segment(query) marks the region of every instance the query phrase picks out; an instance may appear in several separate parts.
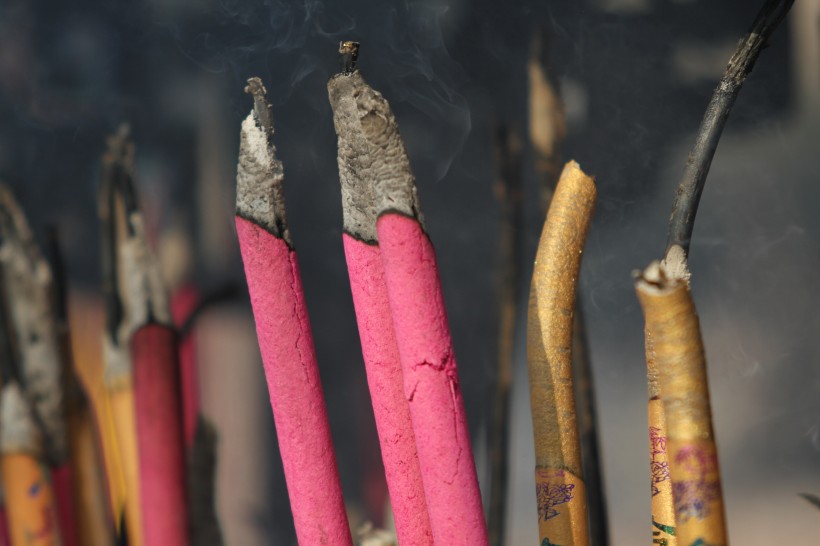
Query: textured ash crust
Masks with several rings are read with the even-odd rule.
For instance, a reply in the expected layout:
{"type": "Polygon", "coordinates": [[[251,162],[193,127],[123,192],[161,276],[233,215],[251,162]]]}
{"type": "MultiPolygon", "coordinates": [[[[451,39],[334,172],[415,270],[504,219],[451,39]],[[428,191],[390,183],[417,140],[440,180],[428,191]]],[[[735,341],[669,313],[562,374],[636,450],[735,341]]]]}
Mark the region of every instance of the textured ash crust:
{"type": "Polygon", "coordinates": [[[377,242],[376,221],[381,213],[396,212],[418,220],[423,227],[423,217],[420,210],[414,178],[404,144],[399,133],[398,125],[387,101],[364,81],[359,71],[349,74],[337,74],[328,81],[328,93],[334,116],[334,124],[338,139],[338,162],[342,194],[344,229],[350,235],[371,244],[377,242]]]}
{"type": "Polygon", "coordinates": [[[0,453],[5,455],[17,453],[24,453],[40,458],[42,452],[40,431],[35,422],[25,397],[19,385],[15,381],[3,386],[0,396],[0,453]]]}
{"type": "Polygon", "coordinates": [[[246,91],[254,95],[255,107],[243,122],[241,128],[237,178],[236,215],[259,225],[277,237],[284,239],[288,245],[292,246],[285,210],[283,189],[284,175],[282,162],[276,158],[276,149],[272,141],[273,131],[272,117],[269,104],[264,101],[264,88],[258,78],[251,78],[246,91]]]}

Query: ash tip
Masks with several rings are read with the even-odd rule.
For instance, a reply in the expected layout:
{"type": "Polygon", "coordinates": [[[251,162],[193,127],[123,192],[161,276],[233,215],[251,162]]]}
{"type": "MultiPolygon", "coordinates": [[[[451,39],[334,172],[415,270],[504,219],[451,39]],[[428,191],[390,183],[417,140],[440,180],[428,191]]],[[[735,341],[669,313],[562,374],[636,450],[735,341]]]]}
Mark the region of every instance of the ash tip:
{"type": "Polygon", "coordinates": [[[342,74],[346,75],[350,75],[357,71],[356,66],[358,59],[360,43],[355,41],[341,41],[339,45],[338,54],[339,52],[342,74]]]}
{"type": "Polygon", "coordinates": [[[266,89],[260,77],[250,77],[247,81],[244,91],[252,96],[254,117],[257,125],[263,129],[269,139],[273,132],[273,123],[272,108],[266,97],[267,93],[266,89]]]}

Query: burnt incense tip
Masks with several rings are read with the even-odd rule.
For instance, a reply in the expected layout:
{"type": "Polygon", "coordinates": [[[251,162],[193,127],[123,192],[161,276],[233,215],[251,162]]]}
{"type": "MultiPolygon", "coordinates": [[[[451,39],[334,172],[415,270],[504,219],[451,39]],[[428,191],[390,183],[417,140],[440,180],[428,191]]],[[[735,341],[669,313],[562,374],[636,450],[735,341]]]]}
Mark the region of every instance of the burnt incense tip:
{"type": "Polygon", "coordinates": [[[360,43],[353,41],[341,41],[338,50],[340,56],[341,70],[344,75],[349,75],[356,71],[356,66],[358,58],[360,43]]]}
{"type": "Polygon", "coordinates": [[[423,219],[419,205],[415,181],[404,144],[400,135],[397,122],[388,102],[379,92],[371,89],[358,70],[350,74],[337,74],[328,81],[328,92],[338,139],[338,164],[342,193],[344,228],[347,233],[361,240],[373,243],[377,241],[376,222],[380,215],[389,212],[395,212],[416,219],[423,226],[423,219]]]}
{"type": "Polygon", "coordinates": [[[272,139],[274,132],[272,108],[267,100],[264,86],[258,77],[249,78],[245,91],[252,95],[254,104],[253,109],[241,124],[240,145],[237,174],[236,214],[262,227],[277,237],[282,238],[288,245],[292,245],[286,217],[283,188],[284,176],[283,166],[276,156],[276,149],[272,139]]]}

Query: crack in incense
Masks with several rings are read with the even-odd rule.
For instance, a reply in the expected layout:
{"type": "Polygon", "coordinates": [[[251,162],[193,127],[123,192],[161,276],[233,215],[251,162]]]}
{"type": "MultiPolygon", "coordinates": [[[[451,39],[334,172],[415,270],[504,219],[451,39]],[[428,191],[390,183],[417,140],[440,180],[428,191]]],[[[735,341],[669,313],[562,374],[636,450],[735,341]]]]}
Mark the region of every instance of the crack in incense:
{"type": "Polygon", "coordinates": [[[291,276],[290,281],[290,289],[293,296],[293,315],[298,324],[297,331],[297,336],[295,342],[295,348],[299,355],[299,360],[306,382],[312,386],[310,375],[300,345],[303,336],[302,327],[302,321],[299,312],[301,299],[299,290],[297,290],[297,280],[298,270],[295,253],[288,248],[288,258],[291,276]]]}

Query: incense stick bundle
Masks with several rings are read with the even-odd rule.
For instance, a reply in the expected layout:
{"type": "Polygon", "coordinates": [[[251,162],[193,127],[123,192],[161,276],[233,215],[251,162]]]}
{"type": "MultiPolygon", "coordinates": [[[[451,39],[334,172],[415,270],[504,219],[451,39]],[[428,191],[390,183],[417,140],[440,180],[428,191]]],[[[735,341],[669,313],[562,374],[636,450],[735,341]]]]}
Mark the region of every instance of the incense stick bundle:
{"type": "Polygon", "coordinates": [[[336,82],[337,76],[328,85],[338,138],[338,161],[342,192],[344,228],[343,242],[368,382],[398,539],[404,545],[433,545],[433,540],[409,406],[405,397],[402,369],[376,230],[376,200],[373,189],[385,180],[383,174],[377,170],[378,161],[361,131],[350,131],[349,125],[359,123],[359,106],[343,82],[336,82]]]}
{"type": "Polygon", "coordinates": [[[577,163],[571,161],[565,166],[553,197],[538,247],[530,295],[527,344],[536,462],[535,474],[540,538],[550,544],[588,545],[586,493],[582,475],[582,464],[576,419],[572,372],[572,339],[576,286],[580,268],[581,256],[595,201],[596,191],[593,179],[582,172],[577,163]]]}
{"type": "MultiPolygon", "coordinates": [[[[370,186],[373,213],[377,218],[375,236],[378,243],[396,339],[403,371],[404,395],[408,399],[434,544],[487,544],[487,534],[463,401],[433,246],[424,228],[413,176],[395,118],[386,100],[366,83],[354,66],[350,66],[342,73],[332,78],[328,85],[340,146],[351,146],[349,158],[340,168],[360,170],[370,186]]],[[[369,239],[373,239],[372,227],[368,223],[369,239]]]]}
{"type": "Polygon", "coordinates": [[[268,387],[298,541],[302,545],[327,544],[342,546],[353,544],[346,515],[327,414],[296,254],[293,248],[286,218],[283,191],[283,170],[272,141],[273,131],[272,114],[261,80],[251,77],[245,90],[254,97],[254,109],[242,123],[237,179],[236,225],[268,387]]]}
{"type": "Polygon", "coordinates": [[[647,366],[648,388],[648,421],[650,460],[651,505],[653,542],[663,540],[667,546],[678,546],[675,528],[674,500],[669,468],[668,443],[666,415],[661,396],[660,382],[656,359],[652,332],[647,325],[645,332],[645,349],[647,366]]]}
{"type": "Polygon", "coordinates": [[[685,278],[671,276],[664,266],[656,261],[643,272],[636,282],[636,291],[645,315],[647,331],[651,333],[651,351],[657,368],[661,397],[665,414],[667,434],[667,450],[675,512],[675,534],[679,543],[685,545],[698,544],[723,545],[727,542],[717,452],[713,432],[705,360],[697,315],[685,278]]]}

